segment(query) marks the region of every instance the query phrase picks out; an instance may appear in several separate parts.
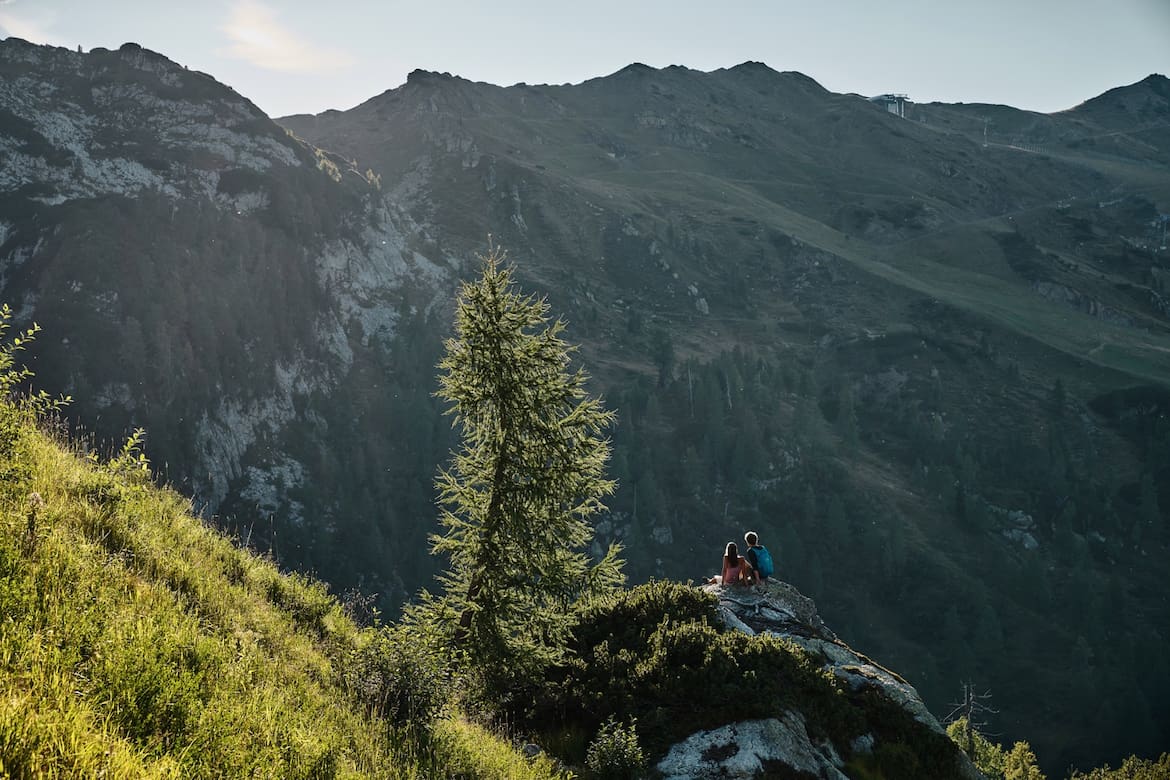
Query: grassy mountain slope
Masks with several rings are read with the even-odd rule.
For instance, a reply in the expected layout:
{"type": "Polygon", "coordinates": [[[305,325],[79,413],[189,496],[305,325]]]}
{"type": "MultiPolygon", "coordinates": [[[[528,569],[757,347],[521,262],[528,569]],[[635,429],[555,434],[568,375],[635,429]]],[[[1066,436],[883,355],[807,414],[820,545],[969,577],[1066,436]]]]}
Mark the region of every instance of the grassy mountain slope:
{"type": "Polygon", "coordinates": [[[345,662],[373,635],[358,629],[321,584],[279,572],[273,563],[242,550],[192,516],[189,502],[174,492],[153,487],[133,452],[102,464],[43,433],[5,406],[0,411],[6,423],[0,502],[0,776],[16,778],[85,777],[142,778],[249,777],[311,778],[408,777],[459,774],[470,777],[552,777],[548,763],[526,761],[488,733],[454,720],[438,724],[436,752],[424,762],[395,735],[392,725],[367,712],[344,680],[345,662]]]}
{"type": "MultiPolygon", "coordinates": [[[[685,316],[690,301],[677,293],[695,283],[716,317],[734,317],[747,303],[764,318],[786,313],[748,284],[746,300],[730,282],[748,276],[747,259],[770,260],[776,236],[827,252],[906,292],[930,296],[1076,357],[1163,383],[1170,380],[1165,317],[1142,317],[1151,332],[1141,337],[1074,315],[1066,301],[1041,298],[1010,268],[1002,250],[973,254],[979,243],[1020,232],[1019,217],[1050,218],[1079,198],[1170,197],[1164,169],[1153,184],[1132,180],[1126,171],[1108,177],[1065,146],[1062,155],[1022,153],[1001,142],[987,146],[977,143],[983,108],[996,108],[1018,126],[1024,113],[1007,107],[923,106],[928,123],[900,121],[856,96],[831,94],[806,77],[747,63],[714,73],[636,66],[579,85],[494,87],[442,74],[415,72],[408,83],[349,111],[283,118],[281,122],[302,136],[376,167],[418,218],[440,226],[446,240],[474,242],[489,232],[502,237],[532,277],[563,290],[565,272],[582,274],[602,260],[590,291],[672,317],[685,316]],[[939,117],[971,117],[952,132],[939,117]]],[[[1071,112],[1076,118],[1035,115],[1066,133],[1132,135],[1097,120],[1108,94],[1071,112]]],[[[1070,285],[1091,299],[1110,294],[1090,273],[1080,273],[1070,285]]],[[[1127,90],[1157,96],[1165,79],[1155,76],[1127,90]]],[[[749,339],[750,317],[740,328],[730,321],[723,342],[749,339]]],[[[1040,132],[1030,125],[1010,137],[1035,141],[1040,132]]],[[[1101,228],[1136,232],[1141,226],[1115,222],[1101,228]]],[[[775,304],[791,300],[780,290],[775,304]]]]}

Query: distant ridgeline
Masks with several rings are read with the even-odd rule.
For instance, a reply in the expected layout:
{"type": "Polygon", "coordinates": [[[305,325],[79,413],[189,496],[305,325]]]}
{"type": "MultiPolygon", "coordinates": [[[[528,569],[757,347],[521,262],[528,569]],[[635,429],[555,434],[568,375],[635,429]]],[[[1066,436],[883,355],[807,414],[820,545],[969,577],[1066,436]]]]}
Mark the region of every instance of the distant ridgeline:
{"type": "Polygon", "coordinates": [[[619,483],[596,527],[597,552],[620,540],[632,580],[694,578],[715,568],[723,545],[753,527],[777,557],[777,576],[811,595],[844,641],[868,648],[912,682],[932,712],[945,713],[966,680],[994,693],[993,733],[1030,742],[1048,773],[1163,751],[1170,743],[1169,607],[1164,569],[1170,532],[1170,300],[1164,215],[1170,214],[1170,81],[1156,75],[1049,116],[993,105],[908,104],[903,119],[858,96],[829,93],[808,77],[751,63],[711,72],[636,66],[579,85],[498,87],[426,71],[351,110],[272,120],[228,87],[135,45],[81,53],[8,39],[0,43],[0,297],[49,332],[27,352],[41,385],[76,398],[64,412],[76,431],[108,444],[144,427],[151,462],[207,518],[286,565],[322,576],[338,593],[359,589],[392,616],[440,567],[425,551],[436,522],[434,476],[456,439],[433,393],[456,286],[489,233],[509,249],[519,279],[564,317],[595,391],[617,415],[609,473],[619,483]]]}

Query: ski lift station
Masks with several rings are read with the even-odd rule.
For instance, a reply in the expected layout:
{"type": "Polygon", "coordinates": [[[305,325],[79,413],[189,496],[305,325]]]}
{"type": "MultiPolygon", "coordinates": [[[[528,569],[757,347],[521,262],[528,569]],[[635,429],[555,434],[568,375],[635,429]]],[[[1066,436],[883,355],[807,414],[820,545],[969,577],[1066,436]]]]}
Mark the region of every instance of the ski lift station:
{"type": "Polygon", "coordinates": [[[903,93],[888,93],[867,98],[869,101],[883,106],[887,111],[900,117],[905,119],[905,106],[908,101],[908,96],[903,93]]]}

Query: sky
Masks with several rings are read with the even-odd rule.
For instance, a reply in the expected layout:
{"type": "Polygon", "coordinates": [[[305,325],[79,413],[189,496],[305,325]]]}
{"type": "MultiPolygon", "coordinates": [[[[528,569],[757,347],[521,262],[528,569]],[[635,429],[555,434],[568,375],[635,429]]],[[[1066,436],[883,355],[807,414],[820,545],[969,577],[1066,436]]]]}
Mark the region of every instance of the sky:
{"type": "Polygon", "coordinates": [[[332,0],[0,0],[0,35],[73,48],[116,47],[130,40],[230,85],[272,116],[348,108],[403,83],[414,68],[441,71],[496,84],[576,83],[615,72],[631,62],[712,70],[754,59],[778,70],[799,70],[833,91],[868,95],[901,91],[917,102],[991,102],[1044,112],[1066,109],[1113,87],[1133,83],[1152,73],[1170,74],[1170,0],[706,0],[494,0],[332,0]]]}

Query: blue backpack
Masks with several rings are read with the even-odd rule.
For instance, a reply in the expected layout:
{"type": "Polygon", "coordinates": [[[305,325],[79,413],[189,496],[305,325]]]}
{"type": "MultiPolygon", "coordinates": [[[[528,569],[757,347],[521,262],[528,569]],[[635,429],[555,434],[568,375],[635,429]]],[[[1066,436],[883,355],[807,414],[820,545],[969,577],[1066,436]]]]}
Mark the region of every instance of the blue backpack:
{"type": "Polygon", "coordinates": [[[762,577],[771,577],[774,571],[774,566],[773,559],[767,548],[762,545],[758,545],[750,549],[755,552],[756,562],[756,569],[762,577]]]}

